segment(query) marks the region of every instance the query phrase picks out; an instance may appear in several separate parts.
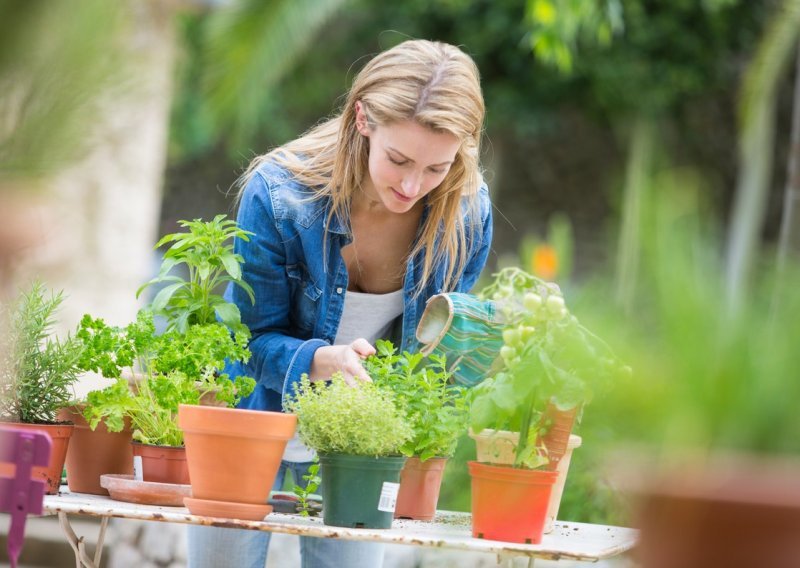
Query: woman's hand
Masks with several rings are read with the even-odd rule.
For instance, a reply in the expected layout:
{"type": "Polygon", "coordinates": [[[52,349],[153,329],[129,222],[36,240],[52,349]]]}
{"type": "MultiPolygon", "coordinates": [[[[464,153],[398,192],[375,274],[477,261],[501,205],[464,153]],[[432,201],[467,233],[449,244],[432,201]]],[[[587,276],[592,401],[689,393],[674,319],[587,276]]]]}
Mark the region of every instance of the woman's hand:
{"type": "Polygon", "coordinates": [[[346,383],[350,386],[357,386],[358,381],[372,382],[360,361],[376,353],[375,349],[365,338],[358,338],[348,345],[325,346],[316,350],[309,373],[309,377],[312,382],[320,380],[328,380],[335,372],[341,372],[346,383]]]}

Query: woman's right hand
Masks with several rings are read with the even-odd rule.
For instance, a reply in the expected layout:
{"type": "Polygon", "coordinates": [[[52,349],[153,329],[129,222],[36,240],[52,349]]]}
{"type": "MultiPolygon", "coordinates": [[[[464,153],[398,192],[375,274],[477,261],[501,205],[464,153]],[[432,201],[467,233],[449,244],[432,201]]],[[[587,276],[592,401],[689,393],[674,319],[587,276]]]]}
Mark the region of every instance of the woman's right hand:
{"type": "Polygon", "coordinates": [[[375,349],[365,338],[359,338],[347,345],[324,346],[316,350],[309,373],[309,377],[312,382],[320,380],[328,380],[335,372],[340,372],[349,386],[357,386],[358,381],[371,382],[371,379],[362,365],[362,360],[376,353],[375,349]]]}

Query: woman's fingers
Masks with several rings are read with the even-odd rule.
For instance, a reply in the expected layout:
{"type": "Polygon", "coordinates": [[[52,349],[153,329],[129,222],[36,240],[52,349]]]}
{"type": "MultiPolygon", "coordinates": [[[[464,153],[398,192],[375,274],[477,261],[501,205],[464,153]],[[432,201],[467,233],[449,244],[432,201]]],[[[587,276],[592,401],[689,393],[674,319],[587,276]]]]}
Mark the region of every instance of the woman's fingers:
{"type": "Polygon", "coordinates": [[[358,338],[351,343],[350,346],[361,358],[365,358],[369,356],[374,355],[376,352],[375,348],[364,338],[358,338]]]}

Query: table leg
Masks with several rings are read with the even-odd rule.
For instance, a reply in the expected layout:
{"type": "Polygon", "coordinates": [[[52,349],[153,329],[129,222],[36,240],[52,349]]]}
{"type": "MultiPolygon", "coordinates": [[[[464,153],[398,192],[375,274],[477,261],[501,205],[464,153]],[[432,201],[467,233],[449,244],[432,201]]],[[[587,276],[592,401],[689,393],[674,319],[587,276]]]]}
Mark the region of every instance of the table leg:
{"type": "Polygon", "coordinates": [[[66,513],[62,512],[58,512],[59,522],[75,554],[76,562],[76,568],[98,568],[100,564],[104,539],[108,521],[108,517],[102,517],[94,558],[89,557],[85,547],[84,537],[78,537],[75,533],[70,524],[66,513]]]}

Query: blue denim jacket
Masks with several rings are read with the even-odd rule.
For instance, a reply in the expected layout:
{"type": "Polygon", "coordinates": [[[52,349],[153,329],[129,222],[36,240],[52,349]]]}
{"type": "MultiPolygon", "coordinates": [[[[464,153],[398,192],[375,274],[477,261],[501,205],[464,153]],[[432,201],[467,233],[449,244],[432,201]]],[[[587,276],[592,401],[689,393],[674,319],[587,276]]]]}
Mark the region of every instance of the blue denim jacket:
{"type": "MultiPolygon", "coordinates": [[[[233,377],[244,374],[256,378],[257,384],[254,393],[240,403],[240,408],[282,410],[282,394],[291,395],[302,374],[309,372],[315,350],[333,343],[343,311],[348,275],[340,250],[352,240],[348,226],[336,217],[326,226],[330,203],[328,199],[310,199],[314,194],[309,188],[294,180],[286,170],[268,161],[253,175],[243,192],[238,215],[240,228],[255,233],[248,242],[236,238],[235,251],[244,258],[243,278],[254,289],[255,305],[239,287],[229,286],[225,298],[235,303],[241,311],[242,321],[251,331],[251,359],[247,364],[235,363],[225,369],[233,377]]],[[[423,271],[419,257],[408,259],[404,283],[404,307],[401,336],[394,338],[402,350],[417,351],[415,330],[428,298],[442,291],[444,266],[437,266],[430,284],[415,298],[414,291],[423,271]]],[[[466,292],[473,286],[486,262],[492,238],[491,202],[484,184],[480,190],[480,219],[468,219],[469,260],[453,291],[466,292]]]]}

